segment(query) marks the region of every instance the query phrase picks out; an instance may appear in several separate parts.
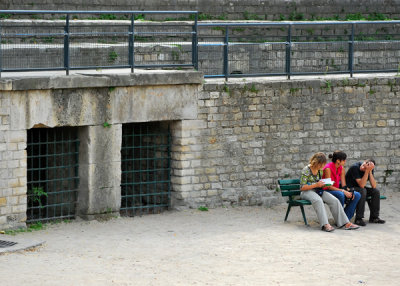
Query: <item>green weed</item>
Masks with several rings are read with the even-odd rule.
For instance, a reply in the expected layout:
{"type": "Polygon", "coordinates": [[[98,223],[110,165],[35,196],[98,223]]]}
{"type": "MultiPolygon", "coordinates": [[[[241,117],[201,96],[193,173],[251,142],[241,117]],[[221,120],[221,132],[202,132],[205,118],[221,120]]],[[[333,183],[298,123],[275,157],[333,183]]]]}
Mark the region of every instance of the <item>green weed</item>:
{"type": "Polygon", "coordinates": [[[111,51],[109,54],[108,61],[111,63],[115,62],[118,57],[118,55],[115,51],[111,51]]]}

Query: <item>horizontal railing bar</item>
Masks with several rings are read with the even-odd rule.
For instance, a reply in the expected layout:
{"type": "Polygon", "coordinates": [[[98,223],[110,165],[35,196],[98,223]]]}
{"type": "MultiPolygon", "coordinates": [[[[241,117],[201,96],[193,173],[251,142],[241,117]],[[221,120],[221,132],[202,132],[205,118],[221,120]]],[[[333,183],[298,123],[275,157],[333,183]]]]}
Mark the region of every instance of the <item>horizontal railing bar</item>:
{"type": "Polygon", "coordinates": [[[164,65],[160,64],[156,64],[154,65],[135,65],[135,68],[144,68],[161,67],[193,67],[193,65],[191,64],[166,64],[164,65]]]}
{"type": "Polygon", "coordinates": [[[0,14],[198,14],[198,11],[134,11],[136,10],[130,11],[96,11],[98,10],[90,11],[84,11],[62,10],[0,10],[0,14]]]}
{"type": "Polygon", "coordinates": [[[234,23],[230,22],[226,23],[225,22],[211,23],[198,23],[198,27],[219,27],[224,26],[228,27],[245,26],[250,26],[248,27],[255,26],[292,26],[319,25],[341,25],[364,24],[400,24],[400,20],[393,20],[389,21],[331,21],[333,22],[327,21],[319,22],[315,21],[305,22],[258,22],[234,23]]]}
{"type": "Polygon", "coordinates": [[[13,34],[5,33],[6,34],[1,34],[2,37],[21,36],[65,36],[65,33],[17,33],[13,34]]]}

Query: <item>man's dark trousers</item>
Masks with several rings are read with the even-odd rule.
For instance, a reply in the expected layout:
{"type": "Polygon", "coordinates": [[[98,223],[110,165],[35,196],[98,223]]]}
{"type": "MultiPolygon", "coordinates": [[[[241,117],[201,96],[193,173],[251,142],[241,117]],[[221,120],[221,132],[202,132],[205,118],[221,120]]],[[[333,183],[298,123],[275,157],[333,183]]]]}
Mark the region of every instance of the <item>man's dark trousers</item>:
{"type": "Polygon", "coordinates": [[[355,191],[358,191],[361,195],[361,197],[356,208],[356,219],[362,219],[364,216],[365,207],[365,203],[367,196],[371,196],[371,199],[367,201],[370,211],[370,219],[374,219],[379,217],[380,207],[380,192],[378,189],[365,187],[366,188],[354,187],[355,191]]]}

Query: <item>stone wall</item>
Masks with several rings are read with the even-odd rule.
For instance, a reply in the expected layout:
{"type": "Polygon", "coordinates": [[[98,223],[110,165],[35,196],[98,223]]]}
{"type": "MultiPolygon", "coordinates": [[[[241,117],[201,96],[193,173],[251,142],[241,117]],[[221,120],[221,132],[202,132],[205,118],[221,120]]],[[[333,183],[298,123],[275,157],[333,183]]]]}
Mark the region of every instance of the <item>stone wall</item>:
{"type": "Polygon", "coordinates": [[[121,202],[121,156],[122,124],[130,122],[166,121],[174,122],[179,120],[196,118],[198,86],[202,83],[202,75],[197,72],[170,72],[144,74],[135,74],[50,76],[42,76],[5,78],[0,80],[0,229],[25,226],[27,206],[27,130],[33,128],[47,128],[67,126],[77,126],[79,142],[79,186],[77,202],[77,215],[86,218],[91,218],[108,213],[118,213],[121,202]]]}
{"type": "MultiPolygon", "coordinates": [[[[0,9],[43,10],[91,10],[106,11],[110,10],[121,11],[127,10],[148,11],[156,10],[161,11],[167,11],[171,10],[180,11],[198,11],[208,18],[212,17],[237,20],[238,19],[278,20],[283,17],[286,19],[290,18],[295,19],[303,18],[308,19],[314,19],[320,17],[330,17],[341,16],[342,18],[347,15],[360,13],[365,15],[369,15],[375,13],[384,14],[391,18],[400,18],[400,1],[396,0],[321,0],[317,1],[313,0],[248,0],[244,1],[240,0],[221,0],[217,1],[205,0],[170,0],[166,1],[148,0],[138,0],[134,1],[124,0],[115,0],[111,1],[99,0],[88,0],[84,2],[77,0],[69,1],[39,0],[34,2],[25,0],[14,0],[0,2],[0,9]]],[[[156,15],[151,18],[157,18],[156,15]]]]}
{"type": "Polygon", "coordinates": [[[292,80],[238,79],[225,83],[221,80],[204,81],[200,73],[187,71],[177,72],[162,71],[143,74],[110,74],[15,78],[1,79],[0,87],[0,229],[17,227],[25,225],[27,202],[27,160],[26,156],[27,130],[35,127],[77,126],[80,140],[79,172],[80,182],[78,193],[77,215],[90,219],[107,212],[118,213],[121,201],[121,146],[122,124],[131,122],[166,121],[170,123],[172,138],[171,186],[172,186],[172,208],[205,206],[212,207],[227,205],[257,205],[270,206],[282,201],[277,185],[277,179],[298,177],[302,168],[314,152],[321,151],[327,154],[338,149],[348,153],[348,164],[373,156],[377,162],[376,176],[381,189],[386,192],[399,191],[400,151],[400,78],[396,76],[374,76],[292,80]],[[106,121],[110,128],[103,127],[106,121]]]}
{"type": "Polygon", "coordinates": [[[376,175],[381,189],[388,191],[400,191],[398,183],[400,176],[400,79],[396,77],[369,77],[364,79],[346,78],[341,79],[276,81],[254,80],[238,80],[239,83],[205,83],[198,102],[198,113],[197,120],[186,120],[180,123],[179,130],[184,135],[176,148],[181,152],[174,168],[174,174],[183,178],[183,184],[174,184],[176,205],[206,206],[235,205],[272,205],[281,199],[277,188],[277,178],[298,178],[301,170],[313,153],[320,151],[329,154],[336,150],[342,150],[348,154],[348,166],[356,161],[374,157],[377,162],[376,175]]]}

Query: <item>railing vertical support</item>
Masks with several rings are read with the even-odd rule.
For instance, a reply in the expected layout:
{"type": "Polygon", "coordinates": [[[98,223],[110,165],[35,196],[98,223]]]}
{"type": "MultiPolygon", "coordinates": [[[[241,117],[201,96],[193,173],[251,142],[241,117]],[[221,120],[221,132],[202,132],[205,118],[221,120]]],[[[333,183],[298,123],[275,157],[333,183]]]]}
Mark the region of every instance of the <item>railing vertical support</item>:
{"type": "Polygon", "coordinates": [[[70,62],[69,39],[69,32],[70,25],[69,27],[70,14],[67,14],[66,17],[66,23],[64,29],[64,67],[66,71],[66,75],[69,75],[70,66],[70,62]]]}
{"type": "Polygon", "coordinates": [[[0,77],[1,79],[2,69],[2,39],[1,32],[2,28],[1,25],[1,21],[0,24],[0,77]]]}
{"type": "Polygon", "coordinates": [[[354,58],[354,41],[355,25],[356,24],[352,23],[351,36],[350,34],[348,57],[348,68],[350,75],[350,77],[353,77],[354,58]]]}
{"type": "Polygon", "coordinates": [[[288,27],[288,32],[286,44],[286,69],[287,79],[290,80],[291,72],[291,56],[292,38],[292,34],[291,36],[292,28],[292,24],[289,24],[288,27]]]}
{"type": "Polygon", "coordinates": [[[198,29],[198,15],[196,12],[195,17],[195,19],[194,24],[192,28],[192,33],[193,31],[192,38],[192,63],[195,69],[198,70],[198,29]]]}
{"type": "Polygon", "coordinates": [[[228,81],[229,71],[229,63],[228,59],[229,47],[228,48],[229,40],[229,30],[228,26],[225,26],[225,31],[224,48],[224,55],[223,68],[223,72],[225,76],[225,81],[228,81]]]}
{"type": "Polygon", "coordinates": [[[131,73],[134,73],[134,22],[135,14],[132,14],[131,17],[131,22],[129,30],[129,58],[129,64],[131,68],[131,73]]]}

